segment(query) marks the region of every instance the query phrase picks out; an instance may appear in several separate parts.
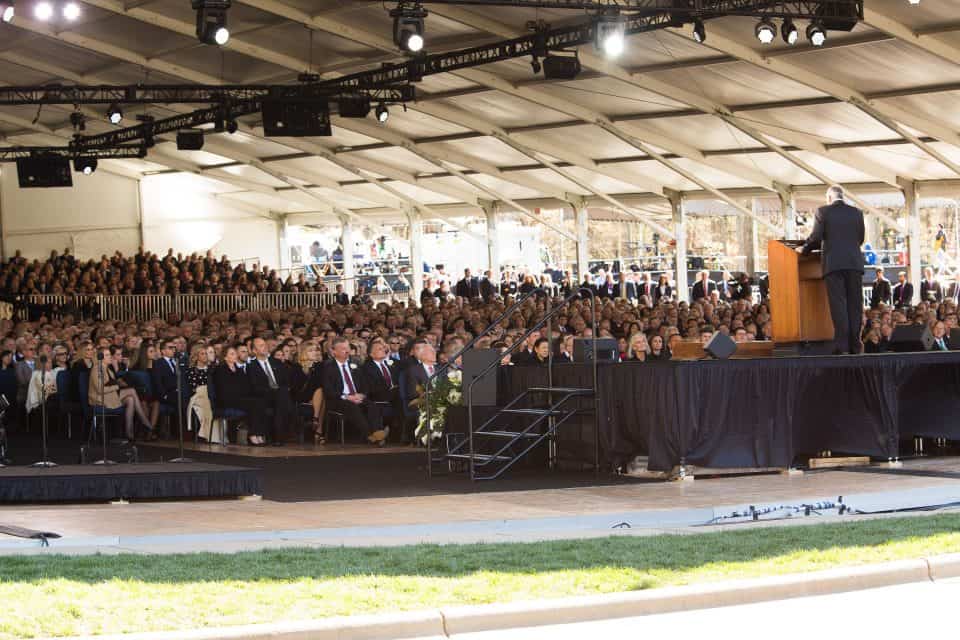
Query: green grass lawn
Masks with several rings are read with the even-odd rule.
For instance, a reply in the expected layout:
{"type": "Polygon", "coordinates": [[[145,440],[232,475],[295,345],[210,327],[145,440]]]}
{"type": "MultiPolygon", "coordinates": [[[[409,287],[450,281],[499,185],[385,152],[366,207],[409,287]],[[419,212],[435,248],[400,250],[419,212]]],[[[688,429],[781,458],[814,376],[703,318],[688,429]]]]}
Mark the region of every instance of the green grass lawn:
{"type": "Polygon", "coordinates": [[[473,604],[640,590],[673,585],[800,572],[960,551],[960,515],[942,515],[822,525],[730,530],[717,533],[647,537],[619,537],[523,544],[307,549],[218,554],[86,556],[0,556],[0,635],[1,639],[182,629],[320,618],[331,616],[419,609],[454,604],[473,604]]]}

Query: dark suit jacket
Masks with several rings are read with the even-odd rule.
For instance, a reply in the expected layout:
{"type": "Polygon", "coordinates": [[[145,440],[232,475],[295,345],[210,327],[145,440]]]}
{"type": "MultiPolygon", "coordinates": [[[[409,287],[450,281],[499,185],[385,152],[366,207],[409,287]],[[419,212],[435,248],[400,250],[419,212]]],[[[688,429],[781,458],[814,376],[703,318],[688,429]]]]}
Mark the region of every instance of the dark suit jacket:
{"type": "Polygon", "coordinates": [[[934,302],[940,302],[943,298],[943,288],[937,280],[930,282],[923,280],[920,286],[920,297],[921,301],[934,302]]]}
{"type": "MultiPolygon", "coordinates": [[[[246,372],[250,380],[253,395],[260,397],[268,396],[271,392],[269,380],[259,361],[255,360],[249,363],[246,368],[246,372]]],[[[290,386],[289,371],[285,364],[270,357],[269,362],[274,373],[278,386],[281,390],[285,389],[289,392],[290,386]]]]}
{"type": "Polygon", "coordinates": [[[655,305],[659,302],[661,298],[665,297],[669,298],[673,296],[672,286],[668,285],[665,285],[661,293],[659,284],[655,284],[653,288],[653,296],[652,301],[655,305]]]}
{"type": "Polygon", "coordinates": [[[413,359],[410,364],[404,369],[401,375],[404,376],[404,388],[405,394],[402,399],[404,406],[408,406],[410,402],[418,397],[417,387],[425,388],[427,383],[427,374],[423,364],[413,359]]]}
{"type": "MultiPolygon", "coordinates": [[[[323,366],[323,382],[322,387],[326,398],[330,401],[339,401],[343,395],[347,393],[339,367],[339,363],[334,359],[330,359],[325,362],[323,366]]],[[[350,375],[353,380],[356,392],[366,395],[369,395],[369,388],[365,377],[359,366],[356,369],[350,368],[350,375]]]]}
{"type": "MultiPolygon", "coordinates": [[[[151,371],[151,380],[153,395],[162,400],[176,403],[176,398],[177,380],[176,375],[165,358],[159,358],[154,361],[151,371]]],[[[187,387],[184,379],[183,381],[183,387],[187,387]]],[[[185,376],[185,371],[180,374],[185,376]]]]}
{"type": "Polygon", "coordinates": [[[871,308],[877,308],[882,303],[889,304],[891,299],[891,286],[889,281],[885,280],[878,280],[873,283],[871,298],[871,308]]]}
{"type": "Polygon", "coordinates": [[[346,305],[350,303],[349,295],[345,293],[340,293],[335,295],[335,303],[339,305],[346,305]]]}
{"type": "Polygon", "coordinates": [[[717,285],[713,281],[707,280],[707,290],[704,292],[704,286],[702,281],[698,280],[692,287],[692,300],[696,300],[709,297],[712,292],[717,290],[717,285]]]}
{"type": "Polygon", "coordinates": [[[232,372],[226,365],[215,366],[211,375],[211,383],[214,389],[214,394],[219,408],[237,408],[243,405],[244,401],[252,396],[252,389],[249,378],[239,366],[232,372]]]}
{"type": "Polygon", "coordinates": [[[804,256],[816,249],[821,249],[821,262],[824,275],[844,270],[864,272],[864,261],[861,249],[865,236],[864,218],[862,211],[839,200],[831,204],[818,209],[813,230],[803,247],[804,256]]]}
{"type": "Polygon", "coordinates": [[[468,279],[464,278],[457,282],[454,292],[456,296],[471,299],[479,297],[480,295],[479,283],[476,277],[472,277],[468,279]]]}
{"type": "Polygon", "coordinates": [[[489,302],[496,294],[497,289],[495,284],[485,277],[480,281],[479,288],[480,295],[485,302],[489,302]]]}
{"type": "Polygon", "coordinates": [[[395,363],[392,366],[388,364],[391,385],[389,385],[381,370],[373,360],[367,359],[359,369],[367,385],[369,395],[372,400],[379,402],[390,402],[394,397],[393,393],[399,383],[399,377],[400,373],[395,363]]]}
{"type": "Polygon", "coordinates": [[[912,305],[913,295],[913,285],[908,282],[901,284],[897,284],[893,289],[892,299],[895,306],[908,306],[912,305]]]}

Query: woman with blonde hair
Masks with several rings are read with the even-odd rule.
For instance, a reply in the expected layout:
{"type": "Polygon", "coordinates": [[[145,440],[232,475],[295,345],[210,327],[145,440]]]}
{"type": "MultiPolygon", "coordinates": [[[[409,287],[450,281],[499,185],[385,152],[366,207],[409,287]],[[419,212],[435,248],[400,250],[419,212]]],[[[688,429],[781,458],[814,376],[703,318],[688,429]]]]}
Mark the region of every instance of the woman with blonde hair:
{"type": "Polygon", "coordinates": [[[135,436],[135,417],[139,419],[149,433],[148,440],[157,440],[156,435],[134,389],[130,388],[121,388],[113,367],[114,361],[110,348],[104,348],[100,350],[103,355],[101,361],[96,361],[91,370],[88,391],[88,401],[95,415],[99,406],[109,409],[124,408],[125,433],[131,441],[135,436]]]}
{"type": "Polygon", "coordinates": [[[300,346],[298,357],[298,363],[301,370],[304,374],[304,378],[298,389],[294,389],[294,399],[300,404],[309,404],[312,410],[312,418],[315,444],[321,444],[325,443],[323,428],[324,423],[325,401],[322,385],[323,350],[313,342],[307,341],[300,346]]]}
{"type": "Polygon", "coordinates": [[[210,378],[208,365],[209,357],[207,347],[201,343],[196,343],[190,352],[189,367],[185,376],[190,388],[190,398],[187,408],[187,416],[191,417],[188,426],[192,426],[192,416],[196,415],[200,425],[198,432],[198,438],[210,441],[212,436],[213,413],[209,398],[207,387],[210,378]]]}
{"type": "Polygon", "coordinates": [[[647,359],[650,349],[646,336],[643,332],[637,331],[630,336],[628,343],[626,361],[638,361],[643,362],[647,359]]]}

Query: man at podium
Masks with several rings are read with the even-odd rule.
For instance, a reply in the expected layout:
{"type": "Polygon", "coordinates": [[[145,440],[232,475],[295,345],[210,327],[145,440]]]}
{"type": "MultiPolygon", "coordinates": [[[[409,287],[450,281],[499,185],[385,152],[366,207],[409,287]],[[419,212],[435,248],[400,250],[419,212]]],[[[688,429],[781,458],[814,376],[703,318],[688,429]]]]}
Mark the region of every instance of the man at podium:
{"type": "Polygon", "coordinates": [[[844,202],[844,192],[842,187],[835,185],[826,190],[827,205],[818,209],[813,230],[803,246],[797,248],[797,252],[806,255],[817,249],[821,249],[821,263],[834,329],[834,353],[861,353],[860,334],[863,310],[862,289],[864,267],[861,250],[865,237],[864,217],[861,210],[844,202]]]}

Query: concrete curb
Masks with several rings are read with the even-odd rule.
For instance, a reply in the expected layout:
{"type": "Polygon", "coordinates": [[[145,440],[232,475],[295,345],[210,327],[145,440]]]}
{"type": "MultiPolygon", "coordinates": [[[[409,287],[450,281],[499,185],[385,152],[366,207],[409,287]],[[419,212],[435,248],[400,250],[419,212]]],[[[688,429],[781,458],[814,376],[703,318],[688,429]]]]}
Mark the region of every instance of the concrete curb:
{"type": "Polygon", "coordinates": [[[670,587],[646,591],[500,604],[454,607],[404,613],[340,617],[321,620],[184,631],[160,632],[97,636],[97,640],[384,640],[402,639],[438,640],[468,633],[612,619],[765,602],[784,599],[824,595],[960,577],[960,553],[925,558],[827,570],[819,572],[715,583],[705,585],[670,587]]]}

